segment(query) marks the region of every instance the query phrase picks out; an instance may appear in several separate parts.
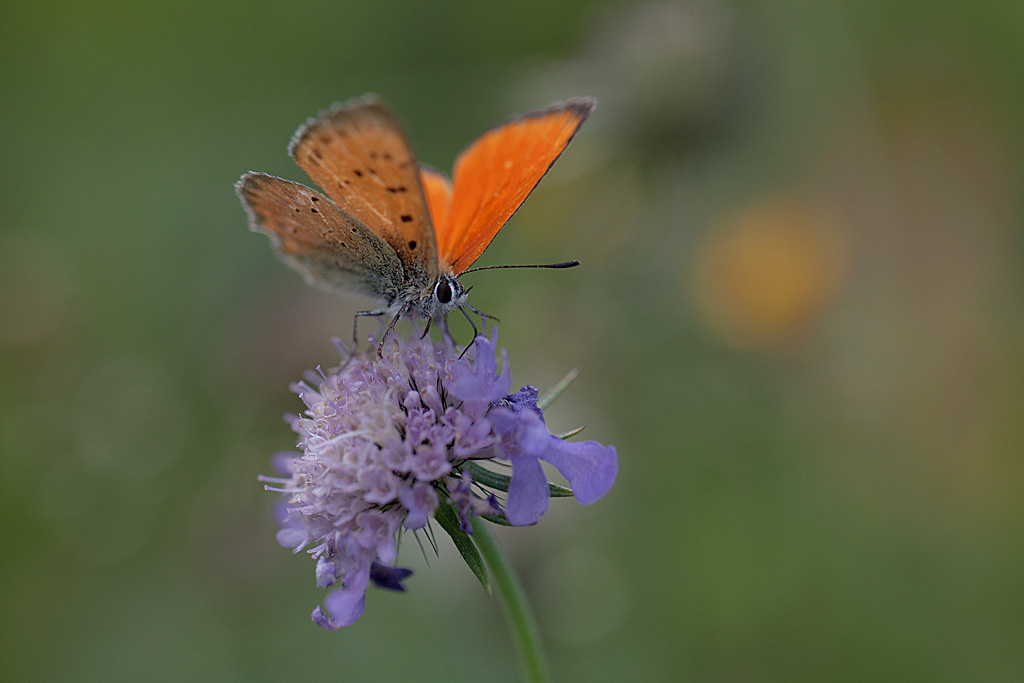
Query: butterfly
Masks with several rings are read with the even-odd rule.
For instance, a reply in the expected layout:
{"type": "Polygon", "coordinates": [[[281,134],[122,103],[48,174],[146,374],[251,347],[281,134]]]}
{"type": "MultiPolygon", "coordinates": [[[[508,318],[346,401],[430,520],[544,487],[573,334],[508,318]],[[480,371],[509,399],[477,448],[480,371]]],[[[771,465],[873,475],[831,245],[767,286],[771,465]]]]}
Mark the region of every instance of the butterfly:
{"type": "MultiPolygon", "coordinates": [[[[389,333],[398,319],[409,315],[430,321],[445,318],[455,308],[465,312],[467,294],[458,277],[465,274],[554,163],[596,105],[594,98],[575,98],[523,115],[515,115],[475,139],[456,159],[451,180],[441,172],[420,164],[399,120],[372,94],[329,108],[300,127],[289,142],[288,153],[322,191],[264,173],[248,172],[234,186],[248,214],[250,229],[267,234],[279,256],[314,285],[331,290],[367,296],[381,307],[357,315],[393,315],[389,333]]],[[[570,267],[579,264],[573,261],[540,267],[570,267]]]]}

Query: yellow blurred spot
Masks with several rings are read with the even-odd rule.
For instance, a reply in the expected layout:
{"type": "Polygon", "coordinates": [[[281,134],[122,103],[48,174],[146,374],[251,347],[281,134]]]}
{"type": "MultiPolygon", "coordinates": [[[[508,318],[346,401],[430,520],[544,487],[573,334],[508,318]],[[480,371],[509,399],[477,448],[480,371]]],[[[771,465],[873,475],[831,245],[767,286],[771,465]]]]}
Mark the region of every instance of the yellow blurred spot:
{"type": "Polygon", "coordinates": [[[725,343],[738,348],[762,348],[779,346],[800,334],[824,307],[835,291],[843,268],[843,250],[835,220],[826,213],[793,197],[772,197],[724,218],[706,237],[697,254],[695,292],[701,309],[710,327],[725,343]]]}

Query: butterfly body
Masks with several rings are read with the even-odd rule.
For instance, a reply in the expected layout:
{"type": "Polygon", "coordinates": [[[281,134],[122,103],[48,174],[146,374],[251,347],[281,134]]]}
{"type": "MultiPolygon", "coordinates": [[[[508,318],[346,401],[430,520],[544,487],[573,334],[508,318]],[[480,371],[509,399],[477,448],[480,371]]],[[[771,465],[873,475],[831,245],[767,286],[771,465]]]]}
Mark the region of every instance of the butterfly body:
{"type": "Polygon", "coordinates": [[[280,257],[316,286],[372,298],[382,307],[371,314],[409,315],[435,321],[465,305],[467,291],[459,280],[560,155],[596,103],[590,98],[570,100],[505,122],[471,143],[457,158],[452,181],[439,172],[420,165],[398,120],[374,96],[365,96],[325,112],[298,128],[287,151],[323,192],[263,173],[246,173],[235,186],[254,230],[267,234],[280,257]]]}

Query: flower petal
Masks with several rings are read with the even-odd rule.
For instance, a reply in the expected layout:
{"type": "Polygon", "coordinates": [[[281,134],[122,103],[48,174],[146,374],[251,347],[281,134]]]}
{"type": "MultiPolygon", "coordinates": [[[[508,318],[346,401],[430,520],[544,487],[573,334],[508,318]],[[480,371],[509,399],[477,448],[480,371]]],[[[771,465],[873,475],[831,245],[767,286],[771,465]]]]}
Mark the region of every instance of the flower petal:
{"type": "Polygon", "coordinates": [[[376,562],[372,562],[370,569],[370,580],[379,587],[401,592],[406,590],[404,586],[401,582],[413,574],[413,570],[407,568],[397,567],[392,567],[376,562]]]}
{"type": "Polygon", "coordinates": [[[539,460],[528,456],[512,456],[513,472],[505,506],[505,516],[514,527],[534,524],[547,509],[550,501],[547,480],[539,460]]]}
{"type": "Polygon", "coordinates": [[[279,544],[284,547],[289,548],[296,552],[302,548],[309,540],[308,534],[303,530],[295,528],[283,528],[278,531],[276,535],[276,539],[279,544]]]}
{"type": "Polygon", "coordinates": [[[402,490],[399,495],[399,500],[408,512],[404,522],[404,528],[411,530],[423,528],[427,523],[429,518],[437,507],[438,501],[437,493],[433,487],[422,482],[418,482],[412,486],[402,490]]]}
{"type": "Polygon", "coordinates": [[[568,442],[552,435],[548,451],[540,458],[555,467],[569,482],[575,498],[583,505],[591,504],[605,495],[611,488],[615,481],[618,469],[616,448],[609,446],[604,446],[596,441],[576,442],[568,442]]]}
{"type": "Polygon", "coordinates": [[[507,394],[510,383],[510,369],[506,352],[502,349],[502,371],[498,375],[495,354],[495,343],[483,336],[477,336],[474,341],[474,362],[471,367],[461,363],[454,365],[449,388],[454,396],[463,401],[466,406],[476,412],[481,412],[507,394]]]}
{"type": "Polygon", "coordinates": [[[528,385],[523,387],[515,394],[506,397],[505,402],[512,411],[517,414],[525,410],[530,410],[542,417],[542,412],[537,404],[538,398],[538,390],[532,386],[528,385]]]}
{"type": "Polygon", "coordinates": [[[338,590],[330,592],[325,600],[326,608],[335,616],[329,616],[317,605],[312,614],[312,621],[326,630],[335,630],[355,623],[361,616],[365,609],[365,592],[358,594],[349,591],[338,590]]]}
{"type": "Polygon", "coordinates": [[[324,606],[331,616],[327,616],[319,606],[313,611],[312,618],[317,625],[328,630],[332,630],[353,624],[360,618],[365,608],[365,592],[369,582],[370,564],[368,563],[355,569],[345,576],[342,588],[331,591],[324,600],[324,606]]]}

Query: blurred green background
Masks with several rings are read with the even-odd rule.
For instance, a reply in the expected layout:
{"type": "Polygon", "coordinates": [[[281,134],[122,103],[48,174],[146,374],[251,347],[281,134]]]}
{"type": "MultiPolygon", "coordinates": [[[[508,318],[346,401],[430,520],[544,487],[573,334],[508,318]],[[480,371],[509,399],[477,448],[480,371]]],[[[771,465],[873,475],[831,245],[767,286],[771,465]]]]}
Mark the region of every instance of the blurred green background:
{"type": "Polygon", "coordinates": [[[509,115],[574,95],[596,95],[601,103],[569,150],[480,261],[481,265],[583,260],[573,271],[500,271],[467,276],[475,306],[499,316],[515,382],[549,386],[574,366],[583,374],[547,418],[557,432],[586,423],[585,436],[619,447],[621,474],[613,493],[589,509],[561,499],[536,527],[499,535],[536,604],[556,679],[567,681],[1024,681],[1024,320],[1021,180],[1024,155],[1024,4],[1017,2],[623,2],[619,1],[210,3],[6,2],[0,12],[0,679],[13,681],[518,680],[517,664],[496,601],[487,599],[447,542],[429,567],[413,546],[399,558],[417,569],[405,596],[371,590],[365,617],[343,632],[324,633],[308,617],[324,594],[313,586],[313,562],[276,545],[268,495],[256,481],[272,453],[294,443],[281,415],[300,406],[287,387],[304,369],[337,361],[327,338],[347,335],[357,303],[310,290],[272,255],[265,238],[250,233],[231,184],[248,169],[305,181],[284,150],[297,124],[331,103],[374,90],[387,99],[409,128],[422,160],[445,169],[468,140],[509,115]]]}

